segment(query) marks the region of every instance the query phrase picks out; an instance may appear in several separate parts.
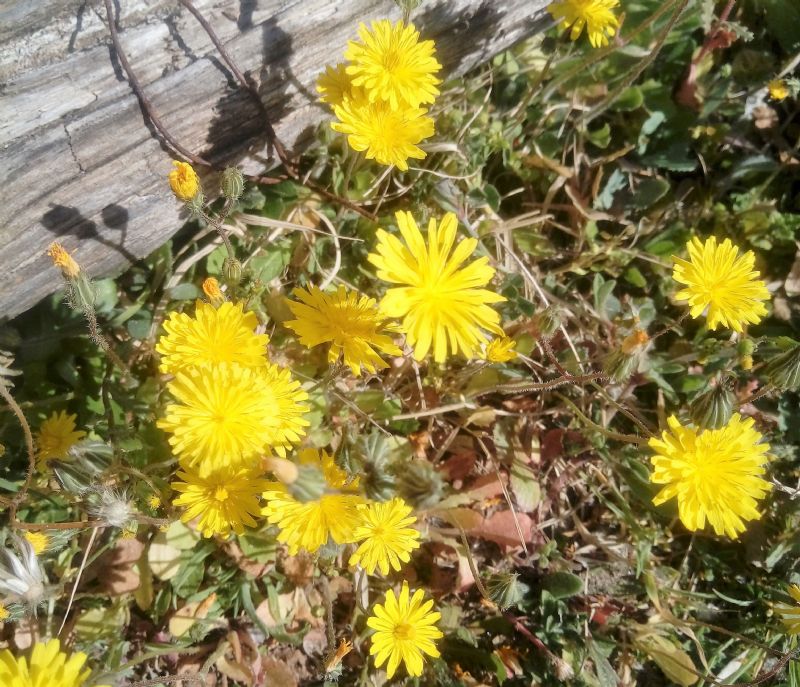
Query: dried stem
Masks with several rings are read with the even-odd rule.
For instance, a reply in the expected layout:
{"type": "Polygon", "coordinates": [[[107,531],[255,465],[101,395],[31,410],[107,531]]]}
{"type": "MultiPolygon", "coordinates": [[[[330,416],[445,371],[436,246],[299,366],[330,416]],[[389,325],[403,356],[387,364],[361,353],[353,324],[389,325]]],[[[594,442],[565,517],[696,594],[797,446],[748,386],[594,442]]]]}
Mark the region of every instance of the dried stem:
{"type": "Polygon", "coordinates": [[[9,507],[9,519],[12,525],[16,524],[16,513],[19,506],[25,499],[29,488],[32,481],[36,463],[36,456],[32,433],[29,425],[21,409],[12,396],[3,379],[0,377],[0,396],[8,405],[16,416],[23,430],[28,456],[28,467],[25,480],[19,492],[10,500],[9,507]]]}

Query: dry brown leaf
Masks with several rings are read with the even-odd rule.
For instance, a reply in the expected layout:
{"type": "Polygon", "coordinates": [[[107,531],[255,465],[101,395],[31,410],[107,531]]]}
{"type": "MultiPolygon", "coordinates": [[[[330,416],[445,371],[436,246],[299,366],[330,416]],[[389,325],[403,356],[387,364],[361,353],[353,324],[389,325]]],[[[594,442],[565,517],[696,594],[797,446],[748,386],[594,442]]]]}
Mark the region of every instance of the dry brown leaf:
{"type": "MultiPolygon", "coordinates": [[[[521,546],[520,538],[517,531],[513,513],[509,510],[499,511],[484,519],[475,527],[469,529],[466,533],[506,546],[521,546]]],[[[517,513],[516,518],[522,531],[523,537],[526,542],[530,542],[533,536],[534,522],[529,516],[523,513],[517,513]]]]}

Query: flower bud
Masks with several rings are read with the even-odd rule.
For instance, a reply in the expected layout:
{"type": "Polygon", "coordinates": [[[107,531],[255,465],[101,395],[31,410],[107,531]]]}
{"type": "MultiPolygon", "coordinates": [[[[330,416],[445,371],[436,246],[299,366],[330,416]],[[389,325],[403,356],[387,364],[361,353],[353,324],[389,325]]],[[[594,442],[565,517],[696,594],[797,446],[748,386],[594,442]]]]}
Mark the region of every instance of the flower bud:
{"type": "Polygon", "coordinates": [[[637,371],[642,356],[641,352],[633,354],[628,354],[621,350],[609,353],[604,360],[603,367],[603,372],[612,380],[616,382],[622,382],[627,380],[633,373],[637,371]]]}
{"type": "Polygon", "coordinates": [[[297,479],[288,485],[288,491],[297,501],[301,502],[316,501],[324,494],[327,484],[325,477],[321,470],[316,465],[299,465],[298,470],[297,479]]]}
{"type": "Polygon", "coordinates": [[[731,418],[736,397],[726,381],[721,381],[719,384],[696,397],[692,402],[689,410],[691,419],[697,427],[705,429],[718,429],[724,426],[731,418]]]}
{"type": "Polygon", "coordinates": [[[234,286],[238,285],[242,277],[242,267],[240,262],[233,258],[226,258],[223,263],[223,276],[225,280],[229,285],[234,286]]]}
{"type": "Polygon", "coordinates": [[[764,371],[767,378],[772,385],[778,389],[783,391],[792,390],[797,390],[800,385],[800,344],[795,346],[773,358],[766,366],[764,371]]]}
{"type": "Polygon", "coordinates": [[[515,606],[521,602],[530,590],[528,585],[520,581],[518,573],[498,573],[490,576],[486,584],[486,588],[492,601],[502,610],[515,606]]]}
{"type": "Polygon", "coordinates": [[[550,338],[562,325],[560,310],[556,305],[551,305],[533,317],[533,325],[537,330],[539,335],[545,338],[550,338]]]}
{"type": "Polygon", "coordinates": [[[404,464],[397,476],[397,489],[401,496],[411,505],[418,509],[430,508],[441,501],[444,489],[444,483],[441,475],[428,461],[418,461],[404,464]]]}
{"type": "Polygon", "coordinates": [[[188,202],[195,198],[198,193],[201,189],[199,179],[195,171],[190,164],[178,161],[173,161],[174,168],[169,175],[169,181],[170,187],[175,196],[181,201],[188,202]]]}
{"type": "Polygon", "coordinates": [[[65,279],[72,280],[76,278],[80,272],[80,267],[71,255],[65,250],[61,244],[54,242],[50,244],[46,254],[52,259],[54,265],[60,269],[65,279]]]}
{"type": "Polygon", "coordinates": [[[186,202],[185,207],[193,219],[195,219],[203,216],[205,205],[205,197],[201,189],[190,200],[186,202]]]}
{"type": "Polygon", "coordinates": [[[225,197],[230,200],[236,200],[241,196],[244,188],[244,179],[242,173],[238,168],[232,167],[227,167],[222,174],[221,189],[225,197]]]}

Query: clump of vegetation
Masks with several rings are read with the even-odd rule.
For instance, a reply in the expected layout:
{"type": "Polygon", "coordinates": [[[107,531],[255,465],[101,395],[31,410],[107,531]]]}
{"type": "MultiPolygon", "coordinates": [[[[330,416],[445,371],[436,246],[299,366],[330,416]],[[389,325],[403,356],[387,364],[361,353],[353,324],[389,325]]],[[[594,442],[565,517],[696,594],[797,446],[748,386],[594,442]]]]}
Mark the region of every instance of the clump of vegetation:
{"type": "Polygon", "coordinates": [[[418,2],[404,2],[404,21],[366,25],[319,78],[318,91],[333,116],[301,159],[284,158],[284,178],[267,186],[250,182],[233,166],[222,173],[220,189],[203,187],[202,168],[177,160],[168,180],[189,221],[168,243],[115,279],[93,279],[59,243],[48,251],[65,282],[62,292],[1,328],[0,484],[5,543],[0,552],[0,684],[16,686],[231,684],[643,685],[800,685],[795,638],[800,629],[797,391],[800,387],[798,134],[799,11],[789,4],[642,0],[555,0],[548,9],[556,25],[458,79],[447,81],[424,27],[411,24],[418,2]]]}

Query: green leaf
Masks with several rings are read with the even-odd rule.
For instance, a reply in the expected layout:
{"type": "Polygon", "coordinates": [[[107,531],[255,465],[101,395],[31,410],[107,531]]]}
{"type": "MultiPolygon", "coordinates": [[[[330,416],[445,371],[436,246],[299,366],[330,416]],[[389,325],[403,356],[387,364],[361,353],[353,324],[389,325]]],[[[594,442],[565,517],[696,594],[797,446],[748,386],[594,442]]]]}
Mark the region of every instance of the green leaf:
{"type": "Polygon", "coordinates": [[[601,687],[617,687],[618,683],[618,677],[616,673],[606,657],[601,651],[599,646],[591,637],[587,642],[588,653],[595,665],[598,680],[601,687]]]}
{"type": "Polygon", "coordinates": [[[634,207],[641,209],[649,208],[667,194],[671,187],[669,183],[665,180],[660,178],[646,178],[640,182],[634,194],[631,202],[634,207]]]}
{"type": "Polygon", "coordinates": [[[552,573],[545,578],[543,582],[543,588],[551,594],[554,598],[559,599],[569,598],[578,594],[583,591],[583,582],[581,578],[571,573],[564,571],[552,573]]]}
{"type": "Polygon", "coordinates": [[[643,104],[644,98],[642,91],[639,87],[634,86],[623,91],[617,99],[613,103],[611,109],[618,111],[628,112],[638,109],[643,104]]]}
{"type": "Polygon", "coordinates": [[[181,283],[169,289],[168,294],[170,299],[175,300],[194,300],[201,297],[200,291],[193,283],[181,283]]]}

